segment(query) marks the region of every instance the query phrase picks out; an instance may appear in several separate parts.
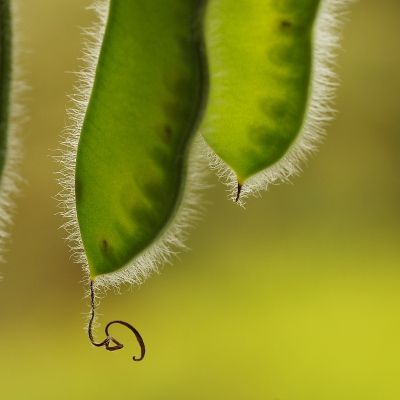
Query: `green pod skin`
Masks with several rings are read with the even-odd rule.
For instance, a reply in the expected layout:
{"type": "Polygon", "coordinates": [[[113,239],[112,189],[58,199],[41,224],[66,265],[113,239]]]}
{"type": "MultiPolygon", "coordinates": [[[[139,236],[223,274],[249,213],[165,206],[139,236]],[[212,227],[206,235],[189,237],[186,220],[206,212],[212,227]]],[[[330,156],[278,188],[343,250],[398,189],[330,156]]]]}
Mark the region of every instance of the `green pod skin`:
{"type": "Polygon", "coordinates": [[[239,0],[234,2],[225,0],[209,0],[206,11],[205,22],[205,39],[210,78],[209,97],[205,115],[200,130],[206,142],[211,148],[235,173],[240,187],[247,179],[273,165],[284,157],[296,140],[303,126],[310,97],[313,65],[313,29],[321,0],[239,0]]]}
{"type": "Polygon", "coordinates": [[[182,199],[189,148],[203,107],[204,89],[204,70],[202,58],[202,30],[201,26],[202,0],[111,0],[105,32],[96,69],[94,84],[82,128],[77,151],[75,179],[76,210],[81,237],[92,280],[101,275],[113,273],[124,267],[150,246],[165,230],[171,222],[182,199]]]}
{"type": "Polygon", "coordinates": [[[1,181],[6,160],[7,148],[7,141],[10,119],[10,111],[11,103],[10,99],[11,87],[12,57],[12,40],[11,13],[9,0],[0,0],[0,183],[1,181]]]}
{"type": "Polygon", "coordinates": [[[26,119],[26,110],[22,101],[26,88],[22,74],[19,68],[19,47],[18,33],[16,27],[16,0],[0,0],[0,261],[4,261],[3,254],[7,240],[10,234],[9,228],[15,208],[14,196],[19,190],[20,177],[18,171],[22,156],[19,135],[21,128],[26,119]]]}

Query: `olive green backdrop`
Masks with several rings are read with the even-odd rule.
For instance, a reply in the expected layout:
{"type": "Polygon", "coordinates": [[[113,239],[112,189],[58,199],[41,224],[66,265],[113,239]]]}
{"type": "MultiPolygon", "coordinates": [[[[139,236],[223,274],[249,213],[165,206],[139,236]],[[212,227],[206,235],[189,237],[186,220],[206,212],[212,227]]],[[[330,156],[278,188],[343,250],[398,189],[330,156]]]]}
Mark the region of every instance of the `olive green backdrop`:
{"type": "Polygon", "coordinates": [[[82,37],[79,28],[89,26],[94,13],[84,10],[90,0],[20,0],[20,18],[25,51],[23,58],[26,78],[32,89],[27,95],[30,120],[24,127],[25,160],[21,170],[24,180],[6,263],[0,266],[3,279],[0,285],[0,399],[151,399],[392,400],[400,398],[400,4],[399,0],[362,0],[352,6],[339,59],[341,82],[337,102],[338,113],[319,152],[307,162],[301,175],[289,184],[272,187],[259,198],[250,198],[245,211],[227,200],[225,189],[210,173],[213,188],[206,191],[206,211],[187,241],[192,250],[182,254],[142,286],[120,295],[110,294],[101,302],[98,338],[103,339],[103,325],[113,318],[131,322],[142,334],[148,349],[144,361],[135,364],[130,358],[139,352],[134,337],[125,328],[113,327],[113,334],[127,346],[115,354],[91,346],[82,328],[89,305],[83,294],[81,269],[71,261],[54,195],[60,190],[55,181],[58,165],[51,159],[66,121],[67,93],[71,93],[75,77],[66,71],[78,71],[82,37]]]}

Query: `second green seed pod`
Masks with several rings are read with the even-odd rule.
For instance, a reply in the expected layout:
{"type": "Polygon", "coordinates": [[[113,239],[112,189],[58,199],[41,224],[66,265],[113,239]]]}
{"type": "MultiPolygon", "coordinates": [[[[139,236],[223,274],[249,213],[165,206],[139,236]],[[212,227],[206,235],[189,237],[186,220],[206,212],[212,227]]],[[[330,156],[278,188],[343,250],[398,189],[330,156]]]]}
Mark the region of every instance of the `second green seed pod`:
{"type": "MultiPolygon", "coordinates": [[[[252,190],[256,192],[277,179],[284,179],[297,171],[299,162],[314,147],[322,132],[324,123],[331,118],[330,103],[332,99],[332,65],[337,44],[335,32],[340,12],[347,1],[327,0],[241,0],[232,2],[227,0],[208,0],[205,22],[205,38],[210,78],[209,97],[205,116],[200,129],[207,144],[235,175],[228,173],[240,188],[246,182],[243,191],[247,193],[252,190]]],[[[226,167],[221,167],[222,174],[226,174],[226,167]]]]}

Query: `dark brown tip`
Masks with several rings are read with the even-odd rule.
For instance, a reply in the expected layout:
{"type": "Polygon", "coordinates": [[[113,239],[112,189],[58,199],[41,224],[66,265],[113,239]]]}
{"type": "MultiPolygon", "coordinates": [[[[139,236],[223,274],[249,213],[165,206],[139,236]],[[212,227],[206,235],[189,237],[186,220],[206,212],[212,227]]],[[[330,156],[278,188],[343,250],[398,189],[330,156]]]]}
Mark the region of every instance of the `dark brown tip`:
{"type": "Polygon", "coordinates": [[[239,200],[241,191],[242,187],[242,186],[238,181],[237,194],[237,195],[234,201],[236,204],[239,200]]]}

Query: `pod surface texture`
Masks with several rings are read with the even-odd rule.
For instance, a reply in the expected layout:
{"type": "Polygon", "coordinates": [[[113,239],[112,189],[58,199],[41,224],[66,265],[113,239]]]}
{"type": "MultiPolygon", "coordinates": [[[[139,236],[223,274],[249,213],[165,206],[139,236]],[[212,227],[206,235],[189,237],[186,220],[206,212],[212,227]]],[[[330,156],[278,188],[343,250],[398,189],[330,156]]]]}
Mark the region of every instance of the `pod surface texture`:
{"type": "Polygon", "coordinates": [[[78,145],[75,180],[76,208],[80,232],[92,279],[99,275],[111,273],[127,265],[161,235],[173,218],[182,199],[189,148],[198,125],[198,114],[203,102],[203,70],[201,58],[201,34],[199,14],[202,4],[201,0],[170,0],[161,2],[157,0],[138,0],[132,1],[112,0],[109,7],[108,18],[98,61],[94,83],[78,145]]]}
{"type": "Polygon", "coordinates": [[[209,0],[207,7],[205,25],[205,38],[210,79],[209,97],[205,117],[201,126],[202,135],[209,146],[235,173],[240,184],[244,183],[248,178],[279,161],[293,144],[301,130],[310,96],[310,83],[312,78],[313,48],[313,28],[320,0],[305,0],[301,1],[285,0],[239,0],[234,2],[223,0],[209,0]]]}

